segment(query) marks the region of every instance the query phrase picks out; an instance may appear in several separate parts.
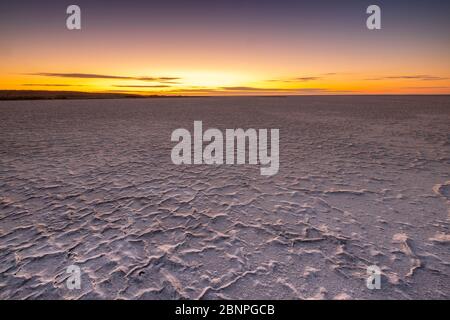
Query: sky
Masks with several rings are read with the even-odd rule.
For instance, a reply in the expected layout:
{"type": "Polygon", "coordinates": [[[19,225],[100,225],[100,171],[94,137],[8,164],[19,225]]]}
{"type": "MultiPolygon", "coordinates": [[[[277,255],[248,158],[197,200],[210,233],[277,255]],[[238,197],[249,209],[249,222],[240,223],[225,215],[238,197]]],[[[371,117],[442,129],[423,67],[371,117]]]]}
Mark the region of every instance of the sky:
{"type": "Polygon", "coordinates": [[[450,2],[438,0],[419,1],[413,0],[379,1],[351,0],[331,1],[271,0],[230,0],[98,1],[87,0],[29,1],[16,0],[9,3],[2,0],[0,4],[0,90],[48,90],[102,92],[118,92],[169,95],[291,95],[314,94],[450,94],[450,2]],[[81,30],[67,30],[66,25],[66,7],[76,3],[81,9],[81,30]],[[381,30],[369,30],[366,26],[366,7],[376,3],[381,9],[381,30]]]}

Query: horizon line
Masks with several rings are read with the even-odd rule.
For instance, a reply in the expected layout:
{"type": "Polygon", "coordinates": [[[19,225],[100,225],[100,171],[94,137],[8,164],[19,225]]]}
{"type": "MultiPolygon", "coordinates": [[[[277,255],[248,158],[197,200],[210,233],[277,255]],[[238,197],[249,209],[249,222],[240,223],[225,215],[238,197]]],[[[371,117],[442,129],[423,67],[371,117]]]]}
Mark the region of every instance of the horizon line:
{"type": "Polygon", "coordinates": [[[65,100],[88,99],[134,99],[157,98],[190,98],[239,97],[281,97],[285,98],[290,97],[302,97],[347,96],[450,96],[450,93],[346,93],[338,94],[334,93],[326,94],[328,93],[316,94],[312,93],[308,94],[290,94],[286,95],[282,94],[262,94],[258,95],[246,94],[203,95],[194,95],[172,94],[165,95],[163,94],[143,94],[120,92],[111,92],[97,91],[93,92],[85,91],[55,90],[6,90],[0,89],[0,101],[23,100],[65,100]],[[22,93],[26,95],[13,95],[22,93]]]}

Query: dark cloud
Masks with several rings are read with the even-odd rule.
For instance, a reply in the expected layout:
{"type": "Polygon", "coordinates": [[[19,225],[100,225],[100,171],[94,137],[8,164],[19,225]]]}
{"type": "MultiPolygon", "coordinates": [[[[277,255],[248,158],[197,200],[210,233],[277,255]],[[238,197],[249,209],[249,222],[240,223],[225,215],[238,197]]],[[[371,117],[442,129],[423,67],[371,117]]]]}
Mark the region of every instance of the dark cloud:
{"type": "Polygon", "coordinates": [[[41,72],[43,73],[32,73],[27,75],[33,75],[51,77],[77,78],[94,79],[111,79],[130,80],[153,81],[163,82],[181,79],[177,77],[132,77],[128,76],[106,75],[101,74],[79,73],[47,73],[41,72]]]}
{"type": "Polygon", "coordinates": [[[157,79],[167,81],[173,80],[177,80],[181,78],[175,77],[160,77],[157,79]]]}
{"type": "Polygon", "coordinates": [[[113,85],[113,87],[126,88],[163,88],[172,87],[169,85],[113,85]]]}
{"type": "Polygon", "coordinates": [[[364,79],[367,80],[403,80],[401,79],[408,80],[421,80],[425,81],[440,80],[446,80],[449,78],[439,77],[441,76],[423,75],[400,75],[396,76],[391,76],[379,77],[364,79]]]}
{"type": "MultiPolygon", "coordinates": [[[[22,84],[22,86],[37,86],[41,87],[43,86],[48,87],[46,86],[51,87],[65,87],[74,86],[74,85],[67,84],[22,84]]],[[[75,85],[76,86],[78,87],[79,86],[84,86],[82,85],[75,85]]]]}
{"type": "Polygon", "coordinates": [[[322,77],[314,76],[308,76],[304,77],[299,77],[287,79],[271,79],[266,81],[271,82],[282,82],[289,83],[298,82],[302,82],[313,81],[322,79],[322,77]]]}
{"type": "Polygon", "coordinates": [[[308,77],[299,77],[294,79],[294,80],[304,82],[308,81],[312,81],[322,79],[322,77],[317,77],[312,76],[308,77]]]}
{"type": "Polygon", "coordinates": [[[171,82],[171,84],[173,80],[178,80],[181,78],[173,77],[128,77],[127,79],[137,80],[146,81],[150,81],[167,82],[171,82]]]}

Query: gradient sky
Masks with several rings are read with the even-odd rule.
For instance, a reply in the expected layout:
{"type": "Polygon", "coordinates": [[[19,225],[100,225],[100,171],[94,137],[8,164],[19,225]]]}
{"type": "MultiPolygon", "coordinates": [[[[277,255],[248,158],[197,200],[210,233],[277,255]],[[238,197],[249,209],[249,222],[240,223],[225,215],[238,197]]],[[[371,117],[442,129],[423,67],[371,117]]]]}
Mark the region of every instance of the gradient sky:
{"type": "Polygon", "coordinates": [[[218,95],[263,94],[409,94],[450,93],[450,2],[441,0],[417,1],[410,0],[382,1],[348,0],[336,1],[292,1],[276,0],[206,1],[202,0],[156,1],[88,1],[84,0],[32,1],[17,0],[0,4],[0,90],[63,90],[113,92],[132,92],[148,94],[218,95]],[[366,28],[366,7],[371,4],[380,5],[382,12],[382,30],[371,31],[366,28]],[[81,6],[82,30],[72,31],[66,29],[66,9],[71,3],[81,6]]]}

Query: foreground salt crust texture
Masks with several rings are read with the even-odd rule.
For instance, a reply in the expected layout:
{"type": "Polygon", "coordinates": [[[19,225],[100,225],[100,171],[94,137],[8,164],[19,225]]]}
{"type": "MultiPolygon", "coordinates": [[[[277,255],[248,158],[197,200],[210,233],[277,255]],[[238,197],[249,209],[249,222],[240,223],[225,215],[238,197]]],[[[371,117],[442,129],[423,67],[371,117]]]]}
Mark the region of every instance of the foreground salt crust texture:
{"type": "Polygon", "coordinates": [[[403,97],[376,97],[218,98],[0,102],[0,299],[45,298],[67,299],[110,298],[175,299],[182,298],[310,299],[381,298],[450,298],[450,129],[450,97],[403,97]],[[172,129],[183,127],[192,130],[193,120],[202,120],[205,128],[280,128],[280,172],[274,177],[261,176],[257,166],[174,166],[170,159],[172,129]],[[377,264],[383,271],[382,290],[368,290],[365,284],[366,268],[377,264]],[[82,272],[81,290],[67,290],[65,269],[72,264],[80,265],[82,272]]]}

